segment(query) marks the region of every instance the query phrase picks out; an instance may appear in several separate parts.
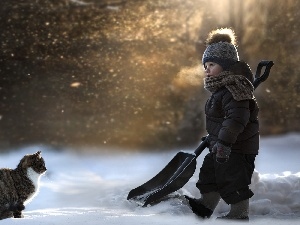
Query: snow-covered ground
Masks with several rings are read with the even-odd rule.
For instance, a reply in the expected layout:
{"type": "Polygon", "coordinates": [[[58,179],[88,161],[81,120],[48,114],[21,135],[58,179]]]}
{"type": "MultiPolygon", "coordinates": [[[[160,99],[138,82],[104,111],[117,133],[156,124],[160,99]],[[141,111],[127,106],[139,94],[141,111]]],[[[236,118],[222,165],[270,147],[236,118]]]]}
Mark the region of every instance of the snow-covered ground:
{"type": "MultiPolygon", "coordinates": [[[[63,224],[82,225],[117,224],[115,225],[170,224],[223,224],[228,222],[214,220],[216,217],[226,212],[229,208],[225,203],[221,201],[211,219],[203,221],[196,217],[182,198],[172,198],[150,207],[140,207],[136,203],[127,201],[126,198],[129,191],[147,181],[159,172],[173,157],[179,151],[156,153],[134,153],[103,149],[97,153],[91,150],[85,153],[81,153],[67,150],[59,151],[52,150],[42,146],[31,146],[7,153],[0,154],[0,168],[6,167],[15,168],[22,156],[41,149],[48,169],[46,175],[41,178],[41,186],[39,194],[26,207],[23,219],[11,219],[1,220],[0,224],[9,225],[13,224],[28,225],[58,225],[63,224]]],[[[299,224],[300,220],[300,134],[289,134],[281,136],[275,136],[261,139],[261,150],[256,162],[256,171],[253,177],[252,189],[255,193],[250,203],[250,223],[257,224],[264,224],[271,221],[273,225],[280,224],[299,224]]],[[[179,195],[183,193],[199,197],[199,193],[195,186],[198,176],[199,168],[205,154],[201,154],[197,160],[198,167],[196,173],[184,187],[178,191],[179,195]]]]}

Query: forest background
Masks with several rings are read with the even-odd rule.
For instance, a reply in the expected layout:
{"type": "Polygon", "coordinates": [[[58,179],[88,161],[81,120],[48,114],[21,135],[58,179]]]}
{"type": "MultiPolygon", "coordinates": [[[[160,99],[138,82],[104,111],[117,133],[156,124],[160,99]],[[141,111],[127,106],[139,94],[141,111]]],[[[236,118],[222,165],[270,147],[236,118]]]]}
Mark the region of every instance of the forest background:
{"type": "Polygon", "coordinates": [[[233,27],[238,38],[238,51],[241,59],[249,63],[253,73],[261,60],[273,60],[275,64],[268,80],[259,87],[255,92],[260,108],[261,135],[271,135],[300,131],[300,103],[299,99],[300,45],[299,37],[300,27],[300,5],[297,0],[223,0],[100,0],[1,0],[0,8],[0,151],[26,145],[39,144],[54,146],[106,146],[127,149],[169,149],[180,147],[189,147],[197,145],[201,136],[205,135],[204,114],[204,105],[209,93],[203,89],[203,71],[201,63],[202,54],[205,48],[205,39],[210,30],[221,27],[233,27]]]}

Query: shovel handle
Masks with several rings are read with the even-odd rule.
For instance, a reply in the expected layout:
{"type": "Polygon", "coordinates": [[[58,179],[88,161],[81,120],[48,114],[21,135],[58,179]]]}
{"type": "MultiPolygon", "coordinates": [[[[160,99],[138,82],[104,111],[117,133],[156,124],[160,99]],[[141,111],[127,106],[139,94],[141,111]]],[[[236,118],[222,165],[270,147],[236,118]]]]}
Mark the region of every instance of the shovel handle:
{"type": "Polygon", "coordinates": [[[201,143],[200,144],[196,149],[194,152],[194,153],[196,156],[196,158],[203,152],[206,147],[208,147],[208,134],[207,136],[203,138],[201,143]]]}
{"type": "Polygon", "coordinates": [[[255,76],[255,79],[253,83],[254,89],[256,89],[259,85],[259,84],[263,82],[268,78],[270,71],[271,67],[275,64],[274,63],[273,61],[263,60],[258,64],[255,76]],[[265,68],[265,70],[263,74],[261,76],[261,71],[264,66],[265,68]]]}

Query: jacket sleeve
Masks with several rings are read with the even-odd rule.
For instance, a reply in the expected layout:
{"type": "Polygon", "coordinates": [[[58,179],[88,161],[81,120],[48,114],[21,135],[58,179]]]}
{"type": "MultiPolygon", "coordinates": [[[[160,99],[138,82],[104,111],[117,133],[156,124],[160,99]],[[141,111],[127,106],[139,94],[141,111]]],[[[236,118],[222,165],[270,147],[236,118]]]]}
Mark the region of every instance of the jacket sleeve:
{"type": "Polygon", "coordinates": [[[249,100],[235,101],[231,93],[229,91],[227,92],[226,92],[222,99],[222,107],[224,111],[225,115],[225,117],[218,135],[218,139],[222,142],[229,144],[231,144],[235,143],[239,134],[242,133],[248,123],[250,117],[249,100]]]}

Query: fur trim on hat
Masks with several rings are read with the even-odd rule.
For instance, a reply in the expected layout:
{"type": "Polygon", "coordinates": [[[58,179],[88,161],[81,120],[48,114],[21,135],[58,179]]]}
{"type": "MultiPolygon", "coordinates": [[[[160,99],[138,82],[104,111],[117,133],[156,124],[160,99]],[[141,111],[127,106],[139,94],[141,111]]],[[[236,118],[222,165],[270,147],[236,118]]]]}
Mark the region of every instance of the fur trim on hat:
{"type": "Polygon", "coordinates": [[[238,45],[236,43],[236,36],[233,30],[229,28],[222,28],[220,29],[214,30],[209,33],[208,36],[206,40],[206,44],[209,45],[214,44],[212,43],[226,42],[230,43],[234,45],[238,45]]]}

